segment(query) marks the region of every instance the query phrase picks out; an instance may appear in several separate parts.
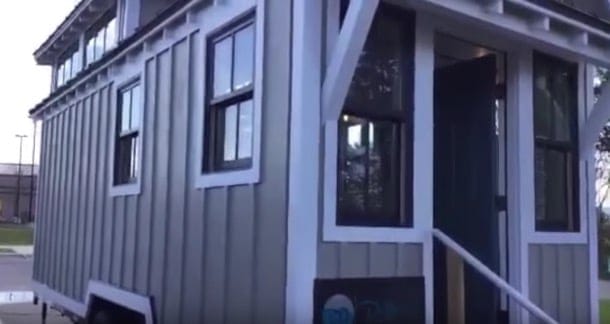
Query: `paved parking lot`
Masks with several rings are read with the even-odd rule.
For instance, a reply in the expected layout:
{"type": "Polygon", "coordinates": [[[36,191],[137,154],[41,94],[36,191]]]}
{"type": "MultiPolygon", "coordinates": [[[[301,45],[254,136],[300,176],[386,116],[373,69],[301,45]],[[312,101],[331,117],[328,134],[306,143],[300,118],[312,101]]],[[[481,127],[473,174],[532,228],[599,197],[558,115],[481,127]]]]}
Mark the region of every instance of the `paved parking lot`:
{"type": "MultiPolygon", "coordinates": [[[[31,290],[32,259],[18,256],[0,256],[0,324],[26,324],[41,323],[41,306],[33,305],[31,301],[21,302],[25,299],[31,298],[31,294],[27,293],[31,290]]],[[[67,324],[71,323],[67,318],[61,317],[59,313],[50,310],[47,319],[47,324],[67,324]]]]}

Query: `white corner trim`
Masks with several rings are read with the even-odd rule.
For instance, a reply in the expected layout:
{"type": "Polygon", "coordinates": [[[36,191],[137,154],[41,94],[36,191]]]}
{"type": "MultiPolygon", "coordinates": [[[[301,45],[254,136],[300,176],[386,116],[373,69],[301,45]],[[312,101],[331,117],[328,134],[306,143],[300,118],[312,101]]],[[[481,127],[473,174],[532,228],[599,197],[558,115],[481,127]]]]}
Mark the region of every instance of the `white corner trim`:
{"type": "Polygon", "coordinates": [[[322,102],[323,120],[328,121],[337,120],[343,107],[343,103],[346,97],[362,51],[379,4],[379,0],[351,0],[347,12],[333,50],[323,83],[322,92],[322,102]]]}
{"type": "MultiPolygon", "coordinates": [[[[207,188],[238,185],[255,184],[260,183],[260,175],[262,131],[263,97],[264,88],[265,20],[265,0],[256,0],[255,19],[255,58],[254,91],[253,99],[254,103],[254,123],[252,155],[252,165],[249,169],[230,171],[206,173],[202,173],[202,167],[206,157],[202,144],[205,140],[205,132],[204,128],[207,124],[205,111],[206,107],[205,95],[200,96],[191,104],[195,105],[195,119],[202,121],[202,127],[198,127],[198,131],[193,150],[198,158],[192,167],[196,168],[195,188],[207,188]]],[[[201,81],[205,87],[207,81],[205,78],[207,66],[203,63],[200,71],[190,72],[200,76],[193,78],[197,84],[201,81]]],[[[203,41],[198,45],[203,55],[203,62],[207,62],[207,39],[204,35],[203,41]]],[[[236,17],[242,16],[253,9],[250,8],[233,16],[227,17],[226,21],[222,21],[219,25],[224,25],[236,17]]],[[[191,62],[191,68],[193,68],[193,62],[191,62]]]]}
{"type": "Polygon", "coordinates": [[[594,146],[604,125],[607,123],[610,118],[610,82],[607,82],[602,86],[601,95],[593,106],[592,110],[589,114],[584,124],[580,130],[580,144],[579,142],[581,155],[586,156],[594,154],[594,146]]]}
{"type": "Polygon", "coordinates": [[[32,285],[32,289],[37,297],[44,303],[48,304],[52,307],[67,311],[82,318],[86,317],[87,311],[87,306],[80,302],[72,299],[54,290],[46,285],[39,282],[33,280],[32,285]]]}
{"type": "Polygon", "coordinates": [[[85,305],[90,309],[93,297],[98,297],[126,308],[139,313],[144,316],[146,324],[154,324],[153,315],[151,302],[151,298],[120,289],[108,284],[90,279],[88,286],[85,305]]]}
{"type": "Polygon", "coordinates": [[[287,240],[285,323],[305,324],[313,322],[314,281],[317,275],[318,218],[320,167],[320,100],[322,37],[322,6],[323,0],[293,0],[292,62],[291,67],[292,73],[289,166],[287,240]]]}

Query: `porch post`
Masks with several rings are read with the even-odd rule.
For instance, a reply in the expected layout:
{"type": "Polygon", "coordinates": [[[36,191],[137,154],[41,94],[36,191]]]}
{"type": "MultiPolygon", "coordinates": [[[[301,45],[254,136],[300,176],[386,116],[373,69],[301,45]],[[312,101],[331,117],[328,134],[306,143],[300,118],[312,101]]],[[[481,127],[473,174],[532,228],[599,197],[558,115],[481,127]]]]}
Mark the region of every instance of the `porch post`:
{"type": "Polygon", "coordinates": [[[287,263],[285,309],[285,323],[313,323],[313,289],[317,271],[318,209],[319,204],[318,197],[321,125],[320,120],[321,57],[322,33],[322,0],[293,0],[292,73],[289,169],[289,183],[287,245],[287,263]]]}

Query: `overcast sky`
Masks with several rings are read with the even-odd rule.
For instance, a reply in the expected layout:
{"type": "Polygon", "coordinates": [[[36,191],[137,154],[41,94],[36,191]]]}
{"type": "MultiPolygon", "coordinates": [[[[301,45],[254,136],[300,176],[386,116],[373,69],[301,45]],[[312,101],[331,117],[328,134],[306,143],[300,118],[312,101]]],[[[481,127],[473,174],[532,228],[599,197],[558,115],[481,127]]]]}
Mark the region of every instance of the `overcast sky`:
{"type": "Polygon", "coordinates": [[[19,159],[19,141],[14,135],[23,134],[29,136],[24,140],[23,151],[23,163],[31,163],[32,157],[33,122],[28,117],[28,110],[47,96],[50,89],[50,68],[37,66],[33,58],[32,54],[37,48],[54,30],[77,4],[79,0],[20,0],[16,1],[4,1],[0,10],[0,42],[2,49],[0,56],[0,163],[17,163],[19,159]]]}

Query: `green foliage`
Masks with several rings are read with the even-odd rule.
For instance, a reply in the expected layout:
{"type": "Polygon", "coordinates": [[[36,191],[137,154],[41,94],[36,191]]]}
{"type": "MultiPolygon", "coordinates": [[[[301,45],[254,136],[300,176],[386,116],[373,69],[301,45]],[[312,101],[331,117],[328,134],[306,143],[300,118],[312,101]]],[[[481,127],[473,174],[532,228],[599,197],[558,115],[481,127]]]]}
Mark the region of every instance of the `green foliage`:
{"type": "Polygon", "coordinates": [[[0,245],[33,245],[33,229],[29,227],[3,227],[0,224],[0,245]]]}
{"type": "Polygon", "coordinates": [[[610,300],[602,300],[604,299],[600,300],[600,308],[599,306],[600,314],[600,324],[610,324],[610,300]]]}

